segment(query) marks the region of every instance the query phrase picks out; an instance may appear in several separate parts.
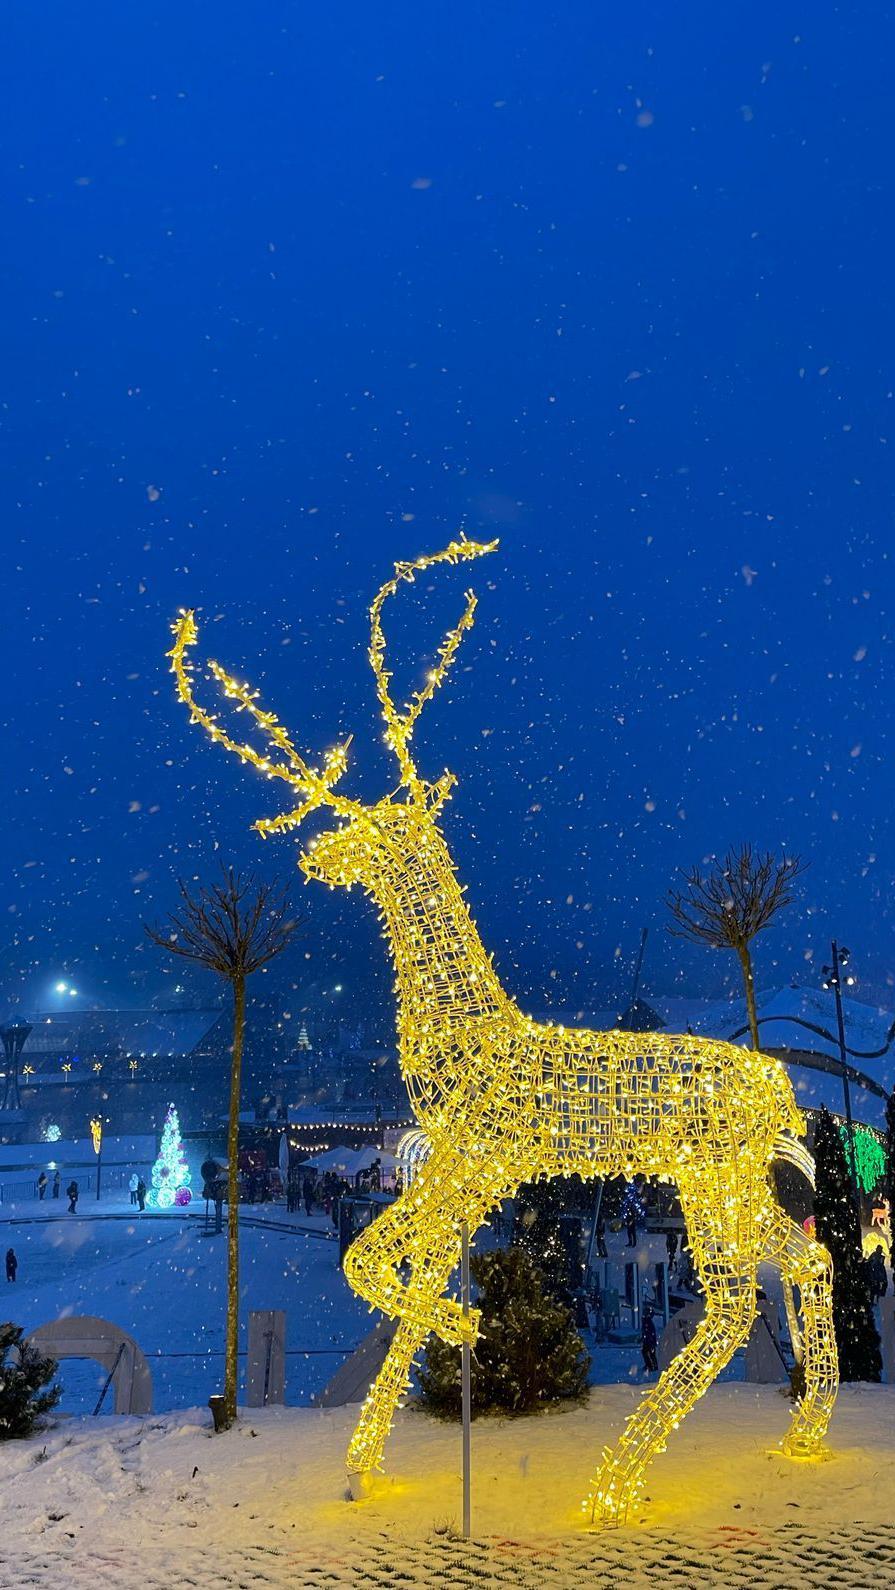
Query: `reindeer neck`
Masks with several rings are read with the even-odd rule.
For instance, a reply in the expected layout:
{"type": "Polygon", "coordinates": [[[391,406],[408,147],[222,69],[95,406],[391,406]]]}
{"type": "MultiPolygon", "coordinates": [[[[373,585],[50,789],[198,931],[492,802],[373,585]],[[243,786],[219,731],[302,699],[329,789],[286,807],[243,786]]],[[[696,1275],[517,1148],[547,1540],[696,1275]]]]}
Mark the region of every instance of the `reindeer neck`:
{"type": "Polygon", "coordinates": [[[463,896],[446,843],[433,824],[428,823],[409,853],[396,856],[373,891],[381,909],[397,975],[396,991],[400,1002],[399,1026],[403,1035],[411,1028],[429,1029],[478,1016],[508,1013],[513,1006],[493,970],[463,896]]]}

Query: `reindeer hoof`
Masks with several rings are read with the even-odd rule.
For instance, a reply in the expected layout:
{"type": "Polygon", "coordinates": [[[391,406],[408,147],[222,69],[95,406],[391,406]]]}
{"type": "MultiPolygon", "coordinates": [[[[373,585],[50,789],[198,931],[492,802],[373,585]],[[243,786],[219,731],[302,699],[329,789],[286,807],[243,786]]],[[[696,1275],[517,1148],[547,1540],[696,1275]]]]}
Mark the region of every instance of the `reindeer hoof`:
{"type": "Polygon", "coordinates": [[[460,1304],[452,1300],[444,1300],[440,1306],[437,1321],[434,1327],[435,1332],[445,1344],[455,1346],[468,1345],[473,1348],[480,1333],[481,1311],[476,1308],[470,1309],[469,1314],[465,1316],[460,1304]]]}
{"type": "Polygon", "coordinates": [[[471,1309],[467,1317],[461,1314],[459,1332],[461,1345],[467,1345],[474,1347],[480,1333],[481,1313],[480,1309],[471,1309]]]}
{"type": "Polygon", "coordinates": [[[369,1497],[373,1487],[374,1471],[370,1470],[362,1471],[349,1471],[347,1477],[347,1491],[346,1500],[359,1501],[369,1497]]]}
{"type": "Polygon", "coordinates": [[[628,1503],[625,1499],[614,1503],[609,1498],[598,1498],[589,1497],[582,1506],[587,1518],[587,1527],[595,1531],[600,1531],[618,1527],[624,1525],[627,1519],[628,1503]]]}
{"type": "Polygon", "coordinates": [[[812,1462],[821,1462],[828,1461],[832,1456],[831,1450],[820,1441],[796,1433],[788,1436],[782,1441],[778,1450],[782,1455],[795,1461],[812,1462]]]}

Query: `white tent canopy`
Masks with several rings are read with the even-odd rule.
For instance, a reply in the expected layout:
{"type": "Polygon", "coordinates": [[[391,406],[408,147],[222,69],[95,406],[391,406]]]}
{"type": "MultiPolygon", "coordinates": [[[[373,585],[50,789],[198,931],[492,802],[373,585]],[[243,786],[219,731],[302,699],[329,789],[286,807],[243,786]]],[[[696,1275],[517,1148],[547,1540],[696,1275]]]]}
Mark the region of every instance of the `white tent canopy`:
{"type": "Polygon", "coordinates": [[[352,1179],[361,1171],[369,1168],[377,1158],[384,1173],[391,1173],[398,1163],[395,1156],[372,1145],[367,1145],[359,1149],[353,1149],[343,1146],[337,1146],[311,1158],[306,1163],[321,1173],[331,1171],[352,1179]]]}

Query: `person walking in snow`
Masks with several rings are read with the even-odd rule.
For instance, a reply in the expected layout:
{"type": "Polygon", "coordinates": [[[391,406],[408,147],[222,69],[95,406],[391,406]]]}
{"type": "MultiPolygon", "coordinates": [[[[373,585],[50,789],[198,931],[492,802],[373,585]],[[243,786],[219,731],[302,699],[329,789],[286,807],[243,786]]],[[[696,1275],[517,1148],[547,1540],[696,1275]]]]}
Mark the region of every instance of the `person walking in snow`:
{"type": "Polygon", "coordinates": [[[8,1282],[15,1282],[17,1269],[17,1258],[14,1251],[11,1247],[7,1250],[6,1257],[6,1277],[8,1282]]]}
{"type": "Polygon", "coordinates": [[[627,1186],[622,1203],[621,1213],[627,1232],[627,1246],[634,1249],[637,1245],[637,1237],[638,1221],[644,1217],[645,1211],[636,1181],[632,1181],[627,1186]]]}
{"type": "Polygon", "coordinates": [[[133,1207],[137,1205],[137,1193],[139,1182],[139,1178],[136,1172],[130,1175],[129,1182],[130,1203],[133,1207]]]}
{"type": "Polygon", "coordinates": [[[136,1190],[136,1199],[140,1212],[144,1212],[145,1208],[145,1202],[147,1190],[144,1180],[140,1176],[136,1190]]]}
{"type": "Polygon", "coordinates": [[[866,1269],[871,1301],[876,1302],[886,1295],[888,1282],[886,1273],[884,1253],[881,1245],[878,1245],[873,1253],[866,1262],[866,1269]]]}
{"type": "Polygon", "coordinates": [[[57,1200],[60,1196],[61,1174],[58,1167],[55,1172],[52,1187],[52,1197],[57,1200]]]}
{"type": "Polygon", "coordinates": [[[45,1196],[46,1190],[48,1183],[48,1178],[45,1172],[42,1170],[37,1180],[37,1188],[39,1201],[43,1201],[45,1196]]]}
{"type": "Polygon", "coordinates": [[[673,1270],[678,1246],[678,1233],[676,1229],[669,1228],[666,1233],[666,1245],[669,1271],[673,1270]]]}
{"type": "Polygon", "coordinates": [[[648,1372],[654,1372],[658,1370],[657,1355],[657,1334],[651,1308],[645,1307],[641,1332],[641,1347],[644,1370],[648,1372]]]}
{"type": "Polygon", "coordinates": [[[306,1176],[303,1181],[302,1186],[302,1195],[307,1217],[311,1216],[314,1198],[314,1185],[310,1177],[306,1176]]]}
{"type": "Polygon", "coordinates": [[[77,1181],[72,1179],[67,1188],[66,1193],[69,1199],[68,1213],[76,1213],[76,1208],[79,1195],[79,1187],[77,1181]]]}
{"type": "Polygon", "coordinates": [[[599,1258],[608,1258],[608,1252],[606,1244],[606,1223],[604,1217],[600,1214],[597,1221],[596,1230],[596,1251],[599,1258]]]}

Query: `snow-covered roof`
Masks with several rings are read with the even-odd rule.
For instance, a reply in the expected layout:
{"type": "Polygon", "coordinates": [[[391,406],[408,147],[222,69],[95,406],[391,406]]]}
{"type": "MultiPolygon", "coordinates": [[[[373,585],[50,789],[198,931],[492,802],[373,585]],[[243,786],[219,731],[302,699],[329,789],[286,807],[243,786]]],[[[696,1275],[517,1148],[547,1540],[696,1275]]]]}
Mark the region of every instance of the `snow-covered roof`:
{"type": "Polygon", "coordinates": [[[87,1054],[124,1054],[128,1056],[187,1056],[195,1050],[220,1018],[218,1010],[126,1011],[103,1010],[74,1012],[39,1012],[31,1018],[32,1029],[23,1052],[23,1064],[32,1056],[70,1054],[80,1050],[87,1054]]]}

